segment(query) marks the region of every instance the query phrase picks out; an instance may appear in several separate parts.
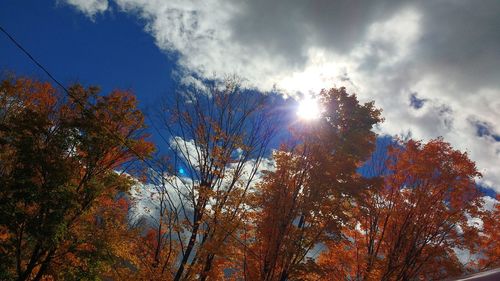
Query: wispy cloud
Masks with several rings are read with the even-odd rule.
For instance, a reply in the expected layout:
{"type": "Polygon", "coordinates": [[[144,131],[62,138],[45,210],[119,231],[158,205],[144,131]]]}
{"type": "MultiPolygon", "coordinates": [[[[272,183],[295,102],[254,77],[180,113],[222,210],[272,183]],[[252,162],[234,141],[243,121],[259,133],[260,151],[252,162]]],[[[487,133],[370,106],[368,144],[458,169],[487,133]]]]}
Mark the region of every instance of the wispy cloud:
{"type": "Polygon", "coordinates": [[[61,2],[66,3],[76,8],[83,13],[89,17],[89,18],[94,19],[95,15],[105,12],[109,8],[109,4],[108,0],[57,0],[57,2],[61,2]]]}

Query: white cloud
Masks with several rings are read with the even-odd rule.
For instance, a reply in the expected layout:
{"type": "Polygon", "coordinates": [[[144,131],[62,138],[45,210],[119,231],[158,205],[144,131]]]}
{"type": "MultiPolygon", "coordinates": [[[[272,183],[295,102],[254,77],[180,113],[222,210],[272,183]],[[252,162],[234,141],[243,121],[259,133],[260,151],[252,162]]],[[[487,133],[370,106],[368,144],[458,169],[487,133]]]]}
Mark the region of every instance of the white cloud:
{"type": "MultiPolygon", "coordinates": [[[[183,172],[179,172],[175,175],[164,174],[162,175],[154,171],[150,171],[150,177],[153,183],[144,184],[137,181],[134,187],[131,191],[131,196],[134,202],[131,214],[133,221],[143,217],[154,222],[158,217],[160,206],[160,200],[164,201],[164,208],[169,210],[176,209],[181,212],[179,216],[183,217],[184,211],[187,215],[192,214],[193,206],[193,195],[197,194],[197,187],[200,183],[194,174],[199,172],[199,166],[202,156],[198,154],[201,149],[197,146],[193,140],[184,140],[182,137],[176,136],[171,138],[169,144],[171,149],[177,151],[178,155],[182,160],[190,163],[179,164],[178,166],[189,170],[183,172]],[[192,171],[189,167],[193,167],[192,171]]],[[[250,191],[263,179],[264,175],[263,171],[271,171],[275,169],[275,165],[274,160],[268,158],[262,157],[258,163],[254,158],[240,163],[230,163],[225,170],[226,177],[213,183],[214,191],[227,190],[227,187],[234,184],[233,188],[242,190],[248,187],[250,191]],[[236,184],[232,181],[236,179],[236,184]],[[237,168],[241,171],[236,172],[237,168]],[[241,163],[241,167],[237,166],[241,163]]],[[[241,149],[237,149],[236,153],[241,153],[241,149]]],[[[208,209],[212,208],[210,204],[206,208],[208,209]]],[[[212,199],[211,204],[216,204],[212,199]]]]}
{"type": "Polygon", "coordinates": [[[188,215],[192,212],[192,205],[188,198],[190,192],[193,184],[191,179],[183,177],[169,177],[164,186],[152,184],[144,184],[138,181],[136,183],[130,192],[133,203],[130,215],[133,221],[138,219],[145,218],[150,221],[154,221],[158,219],[160,210],[160,199],[163,200],[163,208],[170,210],[175,209],[179,210],[179,216],[183,217],[183,207],[188,215]]]}
{"type": "Polygon", "coordinates": [[[89,17],[92,18],[97,14],[102,13],[109,9],[109,5],[108,0],[57,0],[63,2],[76,8],[89,17]]]}
{"type": "MultiPolygon", "coordinates": [[[[251,85],[267,91],[274,86],[290,95],[300,92],[316,91],[323,87],[346,86],[357,93],[363,101],[373,100],[384,110],[385,122],[380,128],[383,133],[399,134],[411,131],[413,137],[426,140],[442,136],[456,148],[467,151],[484,174],[483,183],[500,191],[500,142],[496,141],[500,136],[500,64],[500,39],[498,35],[500,2],[487,0],[480,3],[469,1],[422,1],[414,2],[389,0],[367,1],[304,1],[300,0],[252,1],[211,0],[201,1],[174,0],[113,0],[117,7],[127,13],[135,14],[145,22],[145,30],[153,36],[160,49],[178,54],[181,67],[202,77],[237,73],[251,85]],[[425,101],[419,110],[410,106],[410,96],[415,94],[425,101]],[[486,133],[479,137],[477,124],[488,124],[486,133]]],[[[81,5],[81,11],[93,11],[81,5]]]]}
{"type": "Polygon", "coordinates": [[[494,198],[487,196],[483,196],[485,197],[482,197],[484,203],[483,204],[482,210],[490,212],[494,211],[496,206],[500,203],[499,201],[498,201],[494,198]]]}

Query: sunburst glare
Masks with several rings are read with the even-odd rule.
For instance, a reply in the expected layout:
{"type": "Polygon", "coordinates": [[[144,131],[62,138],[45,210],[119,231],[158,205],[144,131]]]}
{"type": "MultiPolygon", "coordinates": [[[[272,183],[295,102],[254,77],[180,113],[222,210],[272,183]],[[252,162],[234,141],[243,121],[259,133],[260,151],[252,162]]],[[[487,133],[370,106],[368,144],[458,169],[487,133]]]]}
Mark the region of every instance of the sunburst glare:
{"type": "Polygon", "coordinates": [[[321,113],[321,109],[319,105],[318,100],[310,96],[306,96],[300,101],[299,102],[297,112],[297,116],[302,119],[307,120],[312,120],[317,119],[320,117],[321,113]]]}

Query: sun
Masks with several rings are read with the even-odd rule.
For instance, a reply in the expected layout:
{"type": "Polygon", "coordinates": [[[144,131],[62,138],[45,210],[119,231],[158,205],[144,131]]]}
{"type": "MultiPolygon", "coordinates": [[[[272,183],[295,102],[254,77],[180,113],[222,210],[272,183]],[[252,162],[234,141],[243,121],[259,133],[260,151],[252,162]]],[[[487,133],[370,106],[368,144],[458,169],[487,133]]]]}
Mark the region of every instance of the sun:
{"type": "Polygon", "coordinates": [[[306,96],[300,101],[299,102],[297,110],[297,116],[302,119],[305,120],[312,120],[317,119],[319,118],[321,114],[321,110],[318,101],[314,98],[310,96],[306,96]]]}

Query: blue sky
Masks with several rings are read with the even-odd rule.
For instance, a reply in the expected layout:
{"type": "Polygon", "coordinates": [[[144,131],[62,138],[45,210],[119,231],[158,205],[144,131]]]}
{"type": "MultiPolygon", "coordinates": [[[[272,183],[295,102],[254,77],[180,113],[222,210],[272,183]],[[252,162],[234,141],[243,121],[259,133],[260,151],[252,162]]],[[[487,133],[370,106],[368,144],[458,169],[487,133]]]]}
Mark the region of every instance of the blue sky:
{"type": "MultiPolygon", "coordinates": [[[[65,84],[79,82],[85,85],[99,85],[104,93],[116,88],[133,90],[139,99],[141,108],[148,109],[163,95],[171,91],[176,86],[172,74],[175,67],[175,53],[168,55],[155,46],[153,38],[144,31],[138,20],[124,13],[117,13],[104,17],[100,17],[94,22],[70,6],[58,4],[54,1],[24,1],[2,0],[2,9],[0,9],[0,23],[59,80],[65,84]]],[[[44,80],[48,79],[32,62],[2,35],[0,39],[0,60],[2,64],[2,71],[12,71],[18,75],[35,76],[44,80]]]]}
{"type": "MultiPolygon", "coordinates": [[[[98,85],[106,92],[114,88],[132,89],[138,96],[142,110],[149,111],[159,99],[172,92],[180,83],[206,78],[236,74],[243,78],[247,86],[263,91],[277,89],[286,97],[296,97],[334,86],[345,86],[363,101],[374,100],[377,106],[382,108],[385,122],[376,129],[379,134],[408,135],[423,141],[442,136],[456,148],[468,152],[484,176],[480,183],[500,192],[500,72],[499,1],[485,0],[476,5],[470,1],[409,1],[379,0],[368,1],[284,0],[267,1],[207,0],[203,1],[181,0],[48,0],[29,1],[1,0],[0,23],[62,82],[68,84],[75,82],[98,85]]],[[[17,74],[47,78],[4,37],[0,35],[0,58],[2,70],[10,70],[17,74]]]]}

